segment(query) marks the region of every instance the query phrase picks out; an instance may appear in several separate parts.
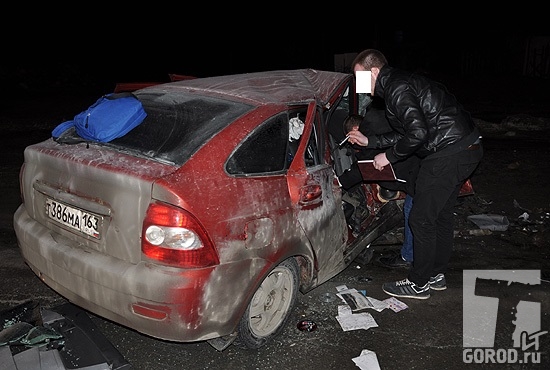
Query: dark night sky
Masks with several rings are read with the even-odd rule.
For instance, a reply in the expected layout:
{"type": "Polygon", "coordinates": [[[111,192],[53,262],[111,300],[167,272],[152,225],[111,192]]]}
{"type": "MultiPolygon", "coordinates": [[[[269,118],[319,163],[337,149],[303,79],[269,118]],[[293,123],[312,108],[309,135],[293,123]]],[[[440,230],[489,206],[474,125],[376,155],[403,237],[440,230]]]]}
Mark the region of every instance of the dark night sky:
{"type": "MultiPolygon", "coordinates": [[[[390,64],[412,70],[417,69],[455,74],[460,74],[461,58],[474,52],[485,58],[502,59],[506,65],[510,58],[522,59],[517,54],[524,53],[525,39],[547,33],[546,27],[512,28],[509,23],[500,21],[476,31],[467,21],[458,28],[451,23],[395,22],[391,25],[370,21],[350,23],[324,21],[315,17],[287,15],[277,20],[247,19],[234,20],[228,16],[223,23],[214,17],[194,16],[188,12],[185,16],[165,10],[162,20],[149,13],[149,18],[139,19],[129,14],[111,15],[109,19],[95,19],[93,25],[89,26],[81,20],[38,18],[28,21],[33,24],[34,32],[25,32],[24,27],[11,30],[3,45],[3,56],[0,60],[0,80],[4,92],[14,87],[28,89],[99,86],[106,89],[112,88],[116,82],[143,81],[168,81],[168,73],[202,76],[250,72],[272,69],[290,69],[307,67],[334,70],[334,54],[356,52],[372,47],[382,50],[389,58],[390,64]],[[102,29],[101,24],[111,25],[102,29]]],[[[500,68],[502,72],[515,67],[507,65],[500,68]]]]}

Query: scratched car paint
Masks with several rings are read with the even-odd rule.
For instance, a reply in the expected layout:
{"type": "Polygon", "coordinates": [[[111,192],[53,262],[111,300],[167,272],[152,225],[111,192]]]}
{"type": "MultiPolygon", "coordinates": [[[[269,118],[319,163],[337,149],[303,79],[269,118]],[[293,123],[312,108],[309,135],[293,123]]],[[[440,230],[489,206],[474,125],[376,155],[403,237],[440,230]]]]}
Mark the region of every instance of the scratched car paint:
{"type": "Polygon", "coordinates": [[[368,179],[360,186],[366,203],[359,230],[351,230],[342,206],[344,193],[336,177],[342,172],[338,143],[328,130],[338,113],[358,112],[361,99],[354,91],[353,77],[349,74],[306,69],[199,78],[145,87],[133,92],[148,113],[145,121],[124,136],[107,143],[74,141],[60,142],[50,139],[26,147],[20,176],[23,201],[14,216],[14,226],[21,252],[27,264],[42,281],[70,301],[94,313],[150,336],[180,342],[207,341],[220,351],[232,343],[258,349],[282,332],[294,307],[297,294],[304,294],[343,271],[357,257],[369,258],[369,245],[384,233],[402,222],[403,193],[389,200],[381,198],[376,179],[368,179]]]}

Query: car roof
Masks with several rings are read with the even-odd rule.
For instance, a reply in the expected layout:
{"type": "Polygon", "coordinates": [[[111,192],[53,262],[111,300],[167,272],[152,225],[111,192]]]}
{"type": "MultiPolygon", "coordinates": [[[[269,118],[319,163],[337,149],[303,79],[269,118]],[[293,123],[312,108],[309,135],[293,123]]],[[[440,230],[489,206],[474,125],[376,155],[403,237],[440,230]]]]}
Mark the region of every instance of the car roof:
{"type": "Polygon", "coordinates": [[[254,105],[273,104],[290,104],[309,101],[316,99],[322,104],[328,103],[338,87],[350,80],[353,75],[344,73],[311,69],[298,69],[294,70],[281,70],[198,78],[152,86],[141,90],[149,92],[162,91],[170,93],[176,93],[180,90],[232,99],[240,100],[254,105]]]}

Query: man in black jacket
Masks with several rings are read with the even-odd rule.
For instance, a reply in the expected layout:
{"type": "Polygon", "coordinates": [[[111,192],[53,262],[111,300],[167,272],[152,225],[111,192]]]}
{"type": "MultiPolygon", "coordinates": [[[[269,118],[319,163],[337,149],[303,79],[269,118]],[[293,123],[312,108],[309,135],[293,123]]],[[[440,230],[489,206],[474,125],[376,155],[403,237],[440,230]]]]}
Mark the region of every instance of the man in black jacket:
{"type": "Polygon", "coordinates": [[[461,186],[477,167],[483,155],[479,132],[470,115],[444,86],[421,75],[408,72],[389,66],[386,58],[379,50],[367,49],[358,54],[351,66],[357,77],[359,71],[371,72],[371,95],[383,98],[387,117],[394,131],[385,134],[366,136],[359,131],[350,132],[349,142],[371,148],[389,148],[374,157],[373,166],[379,170],[390,163],[394,164],[415,155],[421,158],[420,168],[415,182],[413,207],[408,219],[414,238],[414,261],[405,280],[383,284],[383,290],[389,295],[405,298],[426,299],[430,297],[430,289],[441,290],[446,288],[445,275],[453,246],[454,224],[453,211],[461,186]]]}

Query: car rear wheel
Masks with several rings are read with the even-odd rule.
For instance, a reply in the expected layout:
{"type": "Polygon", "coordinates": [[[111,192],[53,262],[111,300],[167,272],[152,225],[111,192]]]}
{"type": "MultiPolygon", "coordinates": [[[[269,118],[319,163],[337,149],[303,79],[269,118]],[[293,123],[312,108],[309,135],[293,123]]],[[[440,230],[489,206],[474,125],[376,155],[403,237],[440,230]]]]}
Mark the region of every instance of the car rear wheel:
{"type": "Polygon", "coordinates": [[[280,333],[289,319],[295,304],[299,283],[299,268],[295,258],[289,258],[280,264],[268,274],[253,296],[239,324],[237,343],[253,349],[259,348],[265,344],[280,333]]]}

